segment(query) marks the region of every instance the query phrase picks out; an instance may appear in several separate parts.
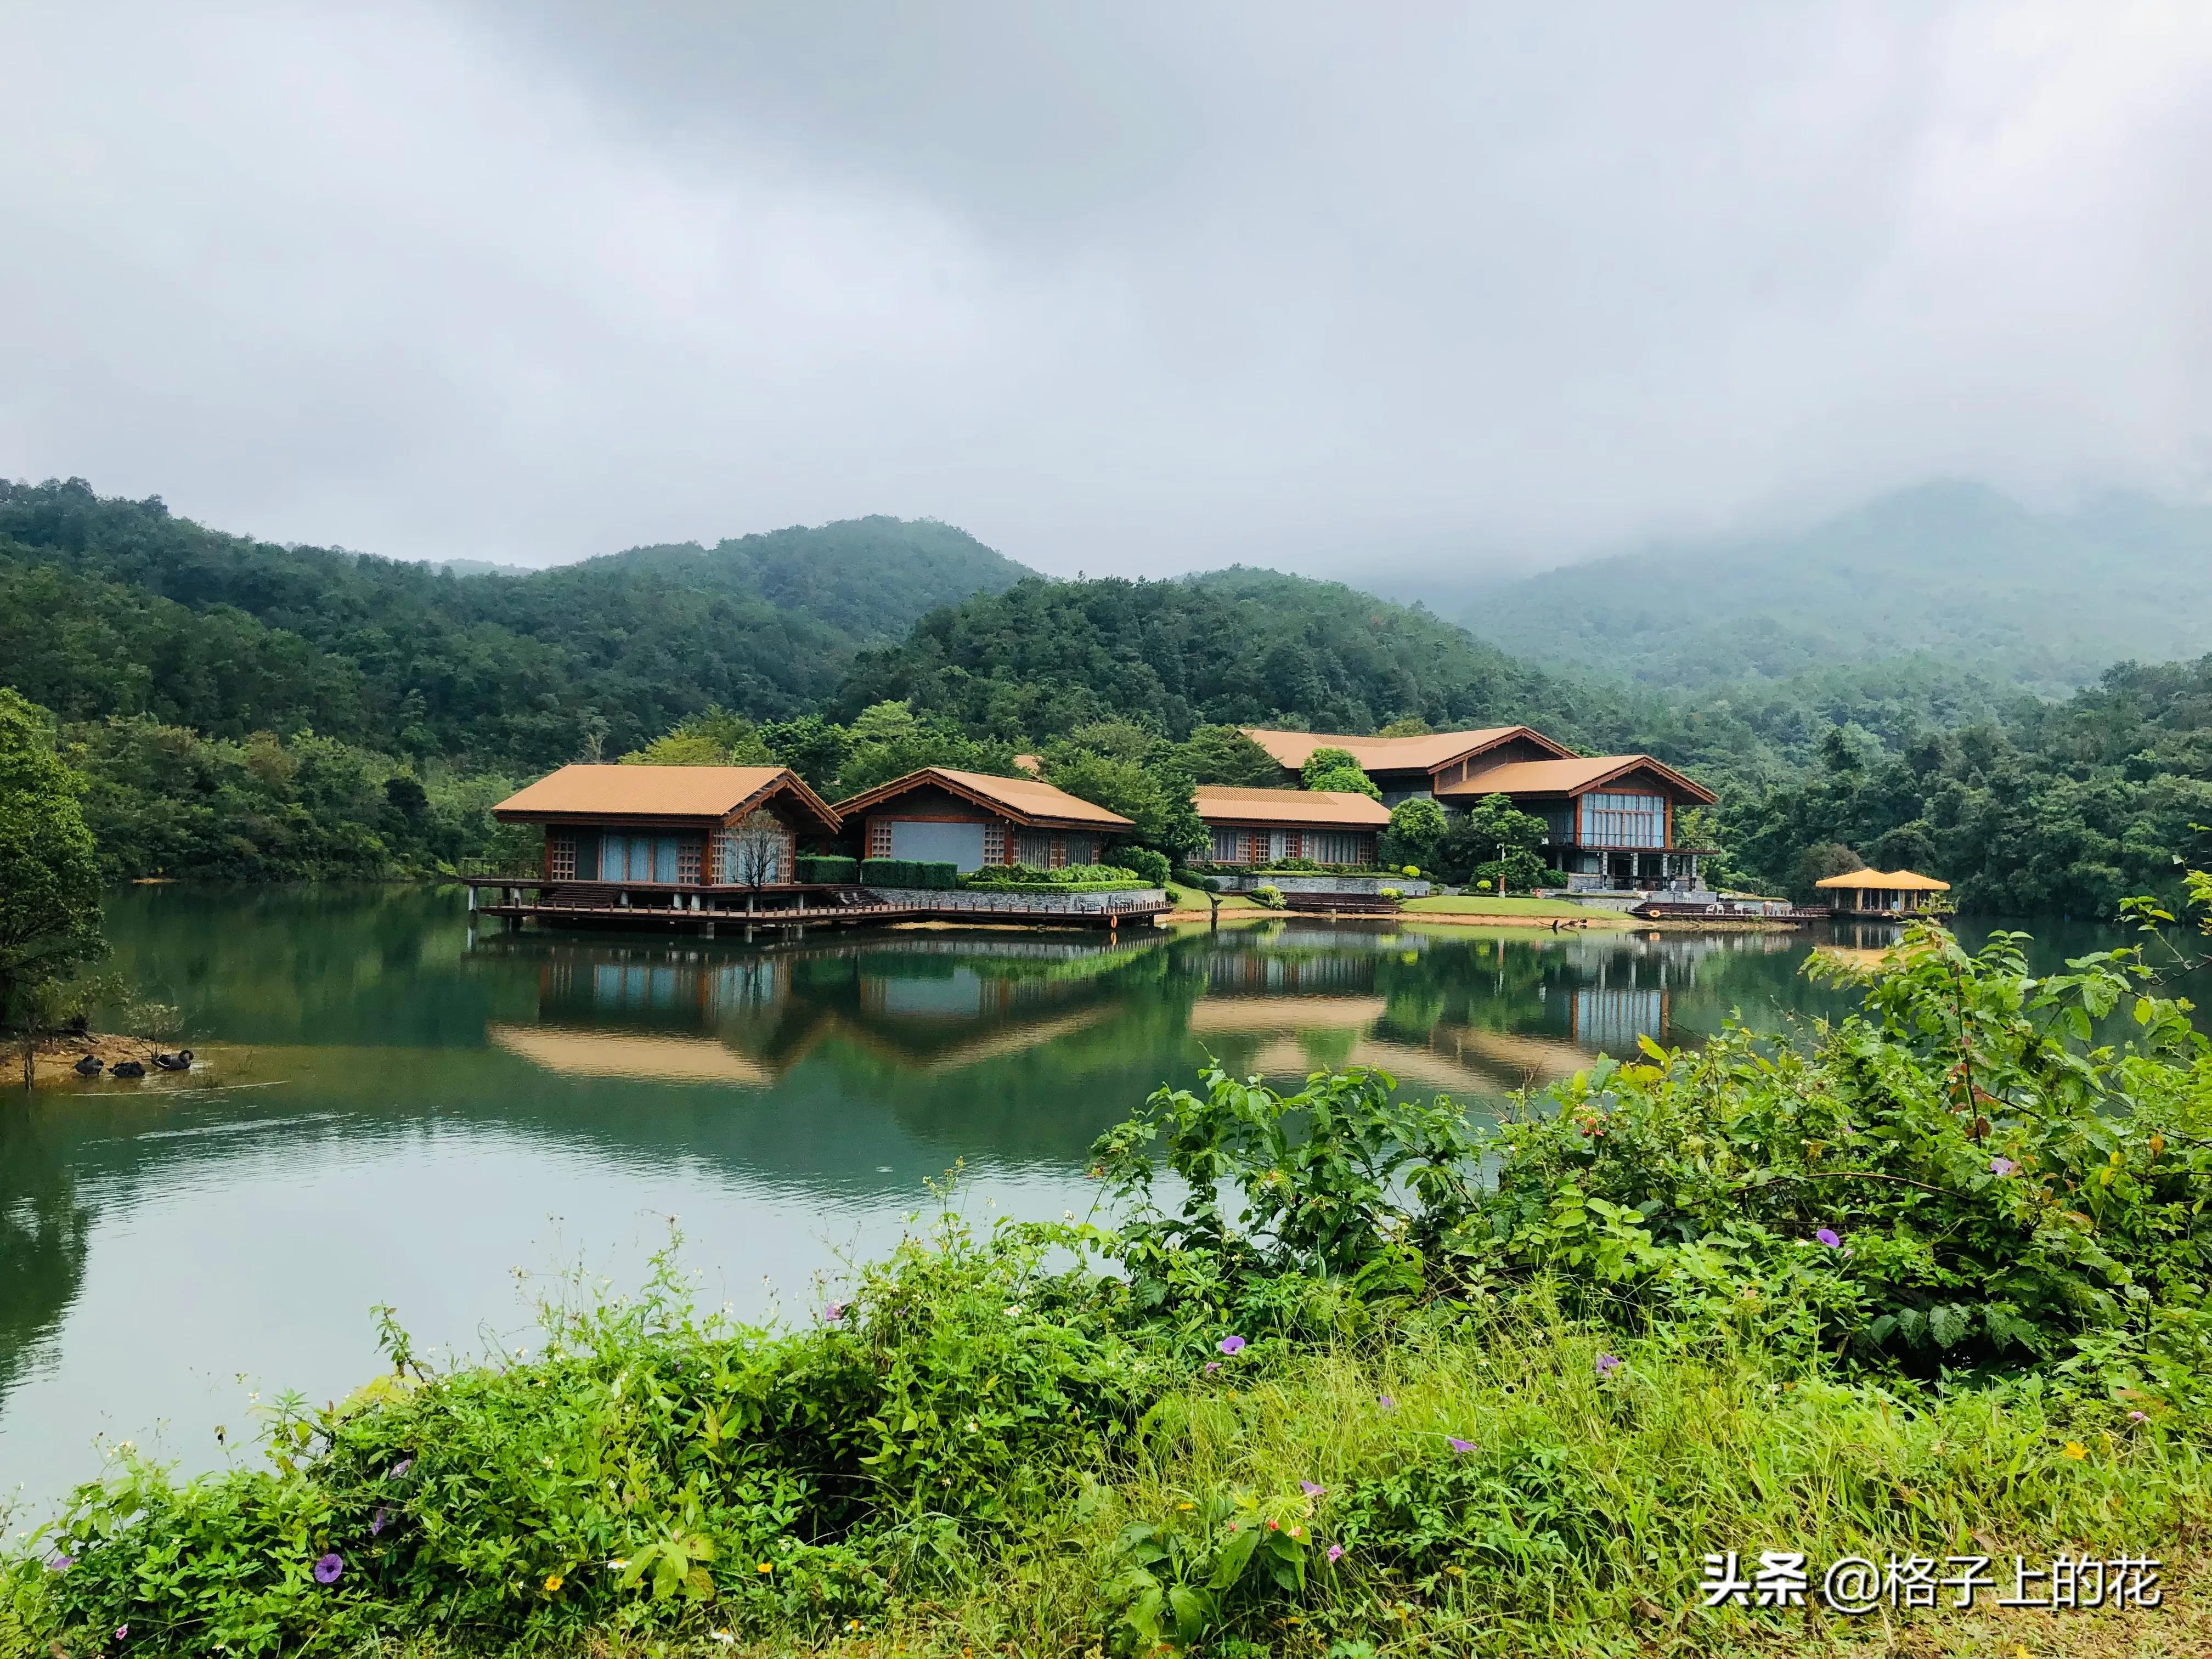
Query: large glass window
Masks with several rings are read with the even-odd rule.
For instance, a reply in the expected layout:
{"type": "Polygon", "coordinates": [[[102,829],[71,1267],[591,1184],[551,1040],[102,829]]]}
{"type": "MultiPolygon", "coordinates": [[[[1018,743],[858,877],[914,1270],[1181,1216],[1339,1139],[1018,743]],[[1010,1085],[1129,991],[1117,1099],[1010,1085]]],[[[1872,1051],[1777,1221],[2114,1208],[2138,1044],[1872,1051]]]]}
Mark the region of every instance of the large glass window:
{"type": "Polygon", "coordinates": [[[1666,799],[1662,796],[1598,792],[1582,796],[1581,841],[1584,845],[1659,849],[1666,845],[1666,799]]]}

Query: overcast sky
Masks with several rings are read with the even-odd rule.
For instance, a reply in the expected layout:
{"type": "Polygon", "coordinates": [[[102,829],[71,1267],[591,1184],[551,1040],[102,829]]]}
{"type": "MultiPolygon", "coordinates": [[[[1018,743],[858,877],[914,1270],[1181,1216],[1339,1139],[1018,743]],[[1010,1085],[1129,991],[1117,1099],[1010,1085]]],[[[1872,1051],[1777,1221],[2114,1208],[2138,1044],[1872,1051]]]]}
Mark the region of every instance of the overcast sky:
{"type": "Polygon", "coordinates": [[[2170,3],[1528,6],[843,3],[231,5],[0,0],[0,476],[79,476],[229,529],[383,552],[533,562],[877,512],[943,518],[1047,570],[1147,573],[1244,561],[1352,574],[1402,564],[1539,563],[1643,538],[1809,515],[1931,476],[1972,476],[2041,501],[2109,483],[2203,497],[2212,470],[2212,5],[2170,3]]]}

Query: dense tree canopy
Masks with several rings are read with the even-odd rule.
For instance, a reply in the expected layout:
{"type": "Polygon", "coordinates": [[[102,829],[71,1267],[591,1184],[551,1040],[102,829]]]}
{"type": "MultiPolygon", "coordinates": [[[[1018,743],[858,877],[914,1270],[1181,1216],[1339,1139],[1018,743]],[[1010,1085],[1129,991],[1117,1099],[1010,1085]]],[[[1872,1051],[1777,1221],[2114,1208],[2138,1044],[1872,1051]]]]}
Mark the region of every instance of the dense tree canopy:
{"type": "Polygon", "coordinates": [[[1419,609],[1391,605],[1340,586],[1257,571],[1234,570],[1189,581],[1032,581],[926,617],[902,646],[861,654],[836,699],[847,709],[894,697],[944,714],[978,733],[1013,739],[1033,738],[1114,715],[1142,720],[1177,738],[1206,724],[1269,724],[1362,732],[1410,711],[1445,726],[1531,721],[1579,729],[1575,694],[1419,609]]]}
{"type": "Polygon", "coordinates": [[[874,518],[719,544],[646,549],[523,575],[459,575],[435,567],[324,549],[286,548],[214,532],[170,514],[161,503],[98,497],[82,480],[34,485],[0,482],[0,656],[9,684],[69,719],[140,714],[229,739],[264,728],[288,736],[304,727],[415,757],[538,769],[580,756],[595,730],[611,753],[636,748],[685,715],[716,704],[756,718],[792,718],[816,709],[860,645],[897,638],[926,610],[1014,581],[1024,570],[948,526],[874,518]]]}
{"type": "Polygon", "coordinates": [[[47,715],[15,693],[0,687],[0,1027],[36,1036],[51,989],[103,951],[98,863],[77,799],[83,781],[60,760],[47,715]]]}
{"type": "Polygon", "coordinates": [[[1878,868],[1912,867],[1952,882],[1962,907],[2004,915],[2057,911],[2110,917],[2123,897],[2140,891],[2178,891],[2180,867],[2212,860],[2212,657],[2192,663],[2148,667],[2124,663],[2063,703],[2029,705],[2013,720],[1923,735],[1888,751],[1841,731],[1823,746],[1822,770],[1802,783],[1728,802],[1727,831],[1735,862],[1768,884],[1806,889],[1818,856],[1835,863],[1834,846],[1878,868]]]}

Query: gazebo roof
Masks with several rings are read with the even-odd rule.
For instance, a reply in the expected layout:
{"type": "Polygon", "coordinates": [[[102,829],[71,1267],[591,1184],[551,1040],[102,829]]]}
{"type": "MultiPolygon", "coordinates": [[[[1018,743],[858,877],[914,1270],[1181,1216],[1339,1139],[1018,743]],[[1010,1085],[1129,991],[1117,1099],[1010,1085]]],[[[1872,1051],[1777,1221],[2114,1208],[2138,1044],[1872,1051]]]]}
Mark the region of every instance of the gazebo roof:
{"type": "Polygon", "coordinates": [[[1910,871],[1886,872],[1863,868],[1820,879],[1814,884],[1820,889],[1911,891],[1948,891],[1950,884],[1910,871]]]}

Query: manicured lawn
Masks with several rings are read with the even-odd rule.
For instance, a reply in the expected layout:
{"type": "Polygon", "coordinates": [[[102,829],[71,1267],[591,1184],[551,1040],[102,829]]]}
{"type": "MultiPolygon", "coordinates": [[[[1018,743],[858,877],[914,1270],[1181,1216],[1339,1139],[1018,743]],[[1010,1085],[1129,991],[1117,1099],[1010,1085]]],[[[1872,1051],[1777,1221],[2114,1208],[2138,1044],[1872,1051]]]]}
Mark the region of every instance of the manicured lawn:
{"type": "MultiPolygon", "coordinates": [[[[1166,888],[1170,900],[1177,908],[1206,911],[1208,908],[1208,896],[1203,890],[1170,883],[1166,888]]],[[[1219,896],[1222,910],[1259,908],[1249,896],[1242,894],[1225,893],[1219,896]]]]}
{"type": "Polygon", "coordinates": [[[1603,921],[1620,919],[1620,914],[1563,901],[1474,894],[1411,899],[1401,907],[1407,915],[1431,914],[1561,917],[1571,917],[1603,921]]]}

